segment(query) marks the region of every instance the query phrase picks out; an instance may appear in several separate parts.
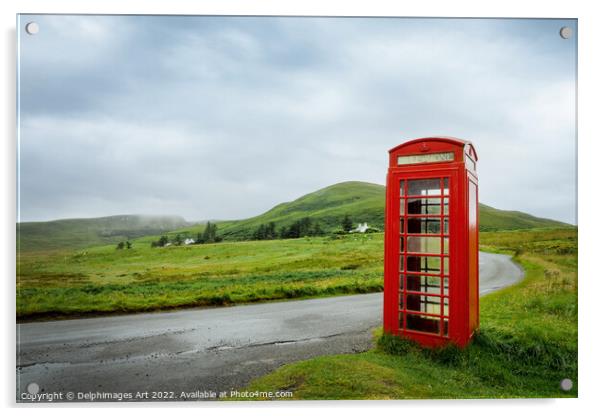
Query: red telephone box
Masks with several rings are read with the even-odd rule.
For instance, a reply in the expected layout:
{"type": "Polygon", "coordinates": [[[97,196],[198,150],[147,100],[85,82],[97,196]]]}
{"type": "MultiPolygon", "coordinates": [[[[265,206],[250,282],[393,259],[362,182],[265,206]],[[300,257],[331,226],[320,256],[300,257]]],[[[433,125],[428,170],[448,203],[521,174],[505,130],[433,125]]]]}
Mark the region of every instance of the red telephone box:
{"type": "Polygon", "coordinates": [[[477,154],[471,142],[449,137],[429,137],[409,141],[391,149],[387,179],[385,233],[384,332],[411,338],[426,346],[437,346],[452,342],[462,346],[466,345],[479,325],[478,196],[478,184],[476,170],[477,154]]]}

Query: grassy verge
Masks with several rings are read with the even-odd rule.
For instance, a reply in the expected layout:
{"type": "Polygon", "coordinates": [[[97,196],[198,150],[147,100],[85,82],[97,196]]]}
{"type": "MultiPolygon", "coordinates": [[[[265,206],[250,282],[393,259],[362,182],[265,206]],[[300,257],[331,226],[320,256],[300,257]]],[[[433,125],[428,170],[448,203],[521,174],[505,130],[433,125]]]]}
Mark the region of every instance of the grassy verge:
{"type": "Polygon", "coordinates": [[[250,302],[382,291],[382,256],[383,238],[382,234],[266,241],[238,242],[162,248],[151,248],[147,241],[135,241],[132,249],[116,250],[114,245],[93,248],[76,252],[21,253],[18,258],[17,289],[17,318],[22,319],[37,319],[98,314],[139,312],[183,307],[227,305],[250,302]]]}
{"type": "Polygon", "coordinates": [[[482,233],[481,241],[486,249],[512,252],[525,269],[527,277],[520,283],[481,298],[481,329],[469,346],[462,350],[453,347],[431,350],[421,348],[409,341],[381,334],[377,336],[377,347],[365,353],[348,355],[326,356],[283,366],[275,372],[254,381],[248,386],[248,391],[293,391],[293,399],[411,399],[549,397],[577,397],[577,263],[576,230],[540,231],[482,233]],[[560,380],[570,378],[574,383],[573,390],[566,392],[560,389],[560,380]]]}

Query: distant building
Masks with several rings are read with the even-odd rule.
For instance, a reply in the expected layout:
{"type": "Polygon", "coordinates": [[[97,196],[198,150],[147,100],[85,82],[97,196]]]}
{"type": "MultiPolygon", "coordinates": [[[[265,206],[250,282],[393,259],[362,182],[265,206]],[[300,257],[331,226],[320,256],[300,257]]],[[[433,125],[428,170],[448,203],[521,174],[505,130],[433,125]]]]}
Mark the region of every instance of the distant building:
{"type": "Polygon", "coordinates": [[[354,229],[349,232],[353,233],[365,233],[366,231],[369,227],[367,223],[365,222],[366,223],[361,223],[354,229]]]}
{"type": "Polygon", "coordinates": [[[195,240],[191,238],[187,238],[184,240],[184,244],[187,245],[194,244],[195,242],[195,240]]]}

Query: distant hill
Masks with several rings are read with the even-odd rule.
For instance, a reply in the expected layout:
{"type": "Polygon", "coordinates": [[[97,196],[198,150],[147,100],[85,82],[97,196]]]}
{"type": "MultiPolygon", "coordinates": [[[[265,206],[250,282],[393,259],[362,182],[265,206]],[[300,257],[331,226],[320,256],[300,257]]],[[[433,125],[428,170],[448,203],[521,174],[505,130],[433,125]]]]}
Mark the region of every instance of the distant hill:
{"type": "MultiPolygon", "coordinates": [[[[371,226],[381,229],[384,227],[385,187],[381,185],[355,181],[339,183],[305,195],[293,201],[279,204],[270,210],[258,216],[243,220],[222,222],[218,224],[219,232],[225,239],[240,240],[248,239],[259,225],[274,222],[277,228],[288,225],[304,217],[309,217],[319,222],[322,228],[327,231],[331,231],[340,227],[341,221],[345,215],[349,214],[355,224],[366,222],[371,226]]],[[[509,230],[531,228],[561,227],[570,225],[557,221],[540,218],[518,211],[503,211],[480,203],[479,207],[480,225],[480,231],[509,230]]],[[[203,224],[171,232],[194,235],[203,229],[203,224]]]]}
{"type": "Polygon", "coordinates": [[[25,222],[17,224],[17,249],[23,251],[65,249],[75,249],[115,243],[128,239],[138,238],[143,236],[160,234],[175,229],[184,227],[188,224],[182,217],[176,216],[117,215],[106,217],[83,219],[67,219],[44,222],[25,222]]]}
{"type": "MultiPolygon", "coordinates": [[[[343,217],[348,214],[355,224],[366,222],[373,227],[383,229],[384,223],[385,187],[381,185],[356,181],[339,183],[308,194],[290,202],[281,203],[263,214],[247,219],[218,222],[218,234],[227,240],[248,240],[260,225],[275,222],[277,229],[289,225],[307,216],[318,223],[326,233],[339,228],[343,217]]],[[[117,243],[124,240],[143,237],[149,242],[163,234],[190,236],[194,237],[204,229],[205,224],[189,225],[182,217],[160,216],[121,215],[101,218],[60,220],[47,222],[34,222],[17,224],[20,240],[20,249],[24,251],[31,250],[70,249],[117,243]]],[[[503,211],[480,203],[480,231],[510,230],[531,228],[564,227],[569,225],[561,222],[537,217],[518,211],[503,211]]]]}
{"type": "Polygon", "coordinates": [[[489,231],[510,230],[534,228],[559,227],[565,227],[571,225],[562,222],[533,216],[524,212],[500,210],[483,204],[479,204],[479,227],[480,231],[489,231]]]}

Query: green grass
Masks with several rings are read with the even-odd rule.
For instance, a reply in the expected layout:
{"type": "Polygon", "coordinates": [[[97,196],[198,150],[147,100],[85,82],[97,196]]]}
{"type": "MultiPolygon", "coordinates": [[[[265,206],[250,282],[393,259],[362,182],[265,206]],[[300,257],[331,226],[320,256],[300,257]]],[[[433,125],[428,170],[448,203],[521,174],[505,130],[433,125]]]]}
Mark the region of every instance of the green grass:
{"type": "Polygon", "coordinates": [[[410,341],[387,335],[377,334],[377,347],[365,353],[347,355],[325,356],[284,366],[272,373],[253,381],[248,387],[248,391],[293,391],[293,399],[421,399],[543,397],[577,397],[577,262],[576,229],[563,229],[490,233],[481,233],[481,242],[489,249],[513,252],[526,271],[526,278],[518,284],[481,298],[481,329],[466,349],[448,347],[436,349],[423,349],[410,341]],[[571,378],[575,384],[571,391],[565,392],[558,387],[563,378],[571,378]]]}
{"type": "Polygon", "coordinates": [[[382,291],[382,262],[383,234],[367,234],[317,238],[245,242],[228,242],[213,244],[159,248],[151,248],[146,242],[135,241],[132,250],[116,250],[114,246],[97,247],[77,252],[20,253],[17,274],[17,318],[24,319],[91,314],[137,312],[180,307],[221,305],[272,300],[382,291]]]}
{"type": "MultiPolygon", "coordinates": [[[[383,290],[382,273],[383,234],[368,234],[330,237],[284,240],[236,242],[150,249],[149,236],[136,240],[131,250],[116,250],[114,245],[91,248],[78,251],[24,252],[19,254],[17,274],[17,318],[25,319],[96,314],[138,312],[184,307],[224,305],[273,300],[373,292],[383,290]]],[[[529,249],[543,252],[554,250],[556,261],[568,258],[575,233],[571,228],[552,231],[534,231],[526,233],[481,233],[481,243],[490,249],[490,240],[499,244],[497,250],[509,251],[529,249]],[[518,234],[522,239],[520,245],[510,246],[518,234]],[[544,244],[544,236],[551,240],[544,244]]]]}

